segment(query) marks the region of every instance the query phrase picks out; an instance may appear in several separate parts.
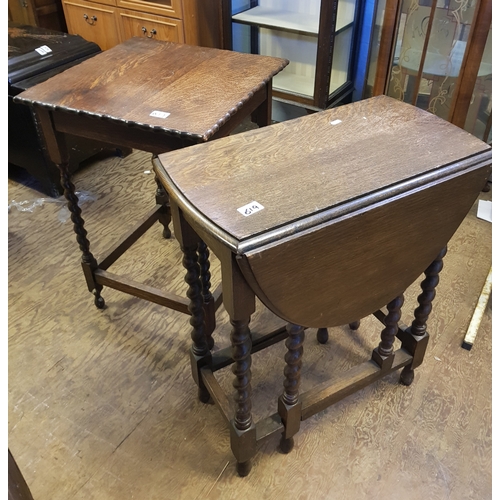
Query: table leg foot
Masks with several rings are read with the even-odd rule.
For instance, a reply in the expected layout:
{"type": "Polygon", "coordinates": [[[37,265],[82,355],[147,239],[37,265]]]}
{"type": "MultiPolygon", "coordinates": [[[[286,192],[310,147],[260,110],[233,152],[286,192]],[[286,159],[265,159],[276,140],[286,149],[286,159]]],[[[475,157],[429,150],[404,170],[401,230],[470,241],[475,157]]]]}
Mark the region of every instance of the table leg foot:
{"type": "MultiPolygon", "coordinates": [[[[302,364],[303,347],[304,337],[304,327],[288,323],[287,327],[288,337],[285,343],[287,350],[285,357],[286,364],[284,370],[285,379],[283,383],[284,389],[282,394],[278,400],[278,414],[280,415],[284,428],[279,447],[282,453],[288,453],[292,450],[294,443],[293,436],[299,431],[300,427],[302,411],[302,404],[299,398],[300,375],[302,364]]],[[[322,328],[326,333],[328,336],[327,328],[322,328]]]]}
{"type": "Polygon", "coordinates": [[[209,391],[207,390],[205,386],[199,386],[198,389],[198,398],[202,403],[207,404],[211,403],[212,401],[209,391]]]}
{"type": "Polygon", "coordinates": [[[328,329],[326,328],[319,328],[317,331],[317,336],[316,334],[317,340],[320,344],[325,344],[327,343],[329,338],[328,329]]]}
{"type": "Polygon", "coordinates": [[[294,439],[293,437],[289,438],[284,438],[286,437],[282,436],[279,445],[279,449],[283,454],[287,454],[291,452],[294,446],[294,439]]]}
{"type": "Polygon", "coordinates": [[[94,296],[94,302],[95,306],[99,309],[104,309],[106,305],[104,299],[96,289],[95,288],[92,292],[94,296]]]}
{"type": "Polygon", "coordinates": [[[248,475],[250,473],[252,465],[250,460],[248,460],[244,462],[237,462],[236,466],[237,472],[240,477],[244,477],[248,475]]]}
{"type": "Polygon", "coordinates": [[[234,456],[237,462],[237,471],[240,476],[245,476],[249,474],[251,467],[251,460],[255,455],[257,442],[256,429],[254,424],[250,422],[250,426],[243,430],[238,429],[236,425],[240,425],[234,418],[230,423],[230,437],[231,447],[234,456]]]}
{"type": "Polygon", "coordinates": [[[400,383],[406,386],[410,386],[412,383],[414,379],[414,370],[409,367],[410,366],[405,366],[402,371],[400,377],[400,383]]]}

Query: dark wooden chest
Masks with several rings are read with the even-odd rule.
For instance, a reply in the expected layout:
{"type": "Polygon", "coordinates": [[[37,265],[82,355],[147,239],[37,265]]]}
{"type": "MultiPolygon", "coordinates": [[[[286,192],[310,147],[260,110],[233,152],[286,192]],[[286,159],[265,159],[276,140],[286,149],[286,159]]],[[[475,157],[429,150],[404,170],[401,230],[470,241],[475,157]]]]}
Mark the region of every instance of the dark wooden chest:
{"type": "MultiPolygon", "coordinates": [[[[36,85],[65,70],[101,52],[100,47],[94,43],[86,41],[81,36],[48,30],[43,28],[9,23],[8,32],[8,156],[9,167],[13,165],[22,168],[38,181],[35,186],[49,196],[59,196],[62,192],[59,180],[59,172],[55,164],[49,159],[32,110],[25,106],[13,102],[13,98],[21,92],[36,85]]],[[[70,169],[73,173],[83,161],[110,147],[110,145],[69,135],[66,135],[67,148],[72,152],[70,169]]]]}

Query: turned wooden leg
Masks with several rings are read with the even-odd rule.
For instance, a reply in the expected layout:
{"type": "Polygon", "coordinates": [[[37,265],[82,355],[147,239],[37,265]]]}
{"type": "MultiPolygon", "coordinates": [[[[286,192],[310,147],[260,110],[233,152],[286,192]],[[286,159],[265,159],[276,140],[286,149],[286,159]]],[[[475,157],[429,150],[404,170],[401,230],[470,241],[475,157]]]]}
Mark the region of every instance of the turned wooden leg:
{"type": "Polygon", "coordinates": [[[211,275],[210,271],[209,250],[205,242],[200,241],[198,245],[198,262],[200,266],[201,279],[202,287],[203,305],[205,312],[205,333],[209,349],[212,350],[214,346],[214,341],[212,334],[215,329],[215,307],[213,295],[210,290],[211,286],[211,275]]]}
{"type": "Polygon", "coordinates": [[[378,346],[372,353],[372,360],[378,364],[382,370],[389,369],[392,367],[394,356],[394,341],[398,332],[398,325],[401,315],[401,308],[404,302],[404,296],[400,295],[393,300],[387,305],[388,313],[384,320],[385,327],[381,333],[381,340],[378,346]]]}
{"type": "Polygon", "coordinates": [[[317,336],[317,341],[322,344],[326,344],[329,338],[328,329],[326,328],[319,328],[317,331],[316,338],[317,336]]]}
{"type": "Polygon", "coordinates": [[[156,203],[162,206],[159,213],[159,221],[163,228],[162,236],[166,239],[169,239],[171,236],[171,231],[169,227],[171,220],[171,212],[169,198],[168,194],[164,188],[162,184],[155,174],[155,181],[157,185],[156,193],[155,197],[156,199],[156,203]]]}
{"type": "Polygon", "coordinates": [[[97,261],[90,251],[90,243],[87,237],[87,232],[84,227],[84,220],[81,216],[81,209],[78,202],[78,198],[75,192],[75,187],[71,181],[68,166],[68,162],[63,162],[57,165],[59,169],[61,185],[63,188],[68,208],[71,214],[71,219],[73,223],[73,227],[82,255],[81,262],[88,288],[94,294],[94,302],[97,307],[101,309],[105,307],[105,300],[100,296],[103,286],[97,283],[94,278],[94,272],[98,267],[97,261]]]}
{"type": "Polygon", "coordinates": [[[405,385],[409,385],[413,382],[414,376],[414,369],[420,365],[423,361],[429,337],[427,331],[427,322],[432,310],[432,303],[436,294],[436,288],[439,282],[439,274],[443,267],[443,259],[447,252],[447,247],[444,247],[436,258],[425,271],[425,277],[421,284],[422,293],[417,298],[419,305],[414,312],[414,319],[411,326],[404,333],[401,339],[403,347],[409,351],[413,356],[413,362],[409,365],[405,366],[401,373],[400,382],[405,385]]]}
{"type": "Polygon", "coordinates": [[[432,310],[432,303],[436,295],[436,288],[439,282],[439,274],[443,268],[443,259],[447,252],[446,246],[438,255],[436,259],[432,263],[425,271],[425,278],[421,283],[422,292],[417,299],[419,305],[414,312],[414,319],[411,326],[411,334],[417,336],[423,336],[427,331],[427,322],[432,310]]]}
{"type": "Polygon", "coordinates": [[[210,395],[203,383],[199,370],[206,362],[206,358],[209,353],[206,337],[204,330],[204,312],[202,290],[202,284],[200,276],[200,267],[198,263],[198,258],[197,249],[199,244],[195,241],[181,246],[183,254],[183,265],[186,269],[185,280],[188,285],[187,297],[191,300],[188,308],[191,314],[190,323],[192,327],[191,334],[192,343],[191,352],[191,364],[193,377],[198,386],[199,390],[198,394],[200,401],[207,403],[210,399],[210,395]]]}
{"type": "Polygon", "coordinates": [[[231,438],[231,447],[237,461],[237,471],[240,476],[245,476],[251,471],[251,464],[250,460],[256,452],[256,432],[251,413],[251,354],[252,344],[249,327],[250,318],[243,320],[230,319],[232,327],[231,335],[232,355],[234,362],[232,366],[232,371],[235,376],[233,386],[236,390],[234,395],[235,407],[234,418],[230,422],[231,438]]]}
{"type": "Polygon", "coordinates": [[[302,364],[303,347],[304,337],[304,327],[296,325],[290,324],[287,327],[288,337],[285,343],[288,350],[285,356],[286,365],[284,371],[284,391],[278,401],[278,412],[282,420],[285,427],[280,443],[280,450],[284,453],[289,453],[293,448],[294,443],[293,436],[299,431],[301,419],[301,404],[299,400],[300,375],[302,364]]]}

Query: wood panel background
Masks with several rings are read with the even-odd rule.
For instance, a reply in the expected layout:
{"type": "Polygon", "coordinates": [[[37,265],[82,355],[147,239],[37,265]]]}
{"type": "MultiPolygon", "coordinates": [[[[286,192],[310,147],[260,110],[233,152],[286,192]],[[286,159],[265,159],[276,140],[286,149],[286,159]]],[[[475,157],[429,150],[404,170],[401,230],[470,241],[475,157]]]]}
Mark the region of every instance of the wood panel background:
{"type": "MultiPolygon", "coordinates": [[[[187,360],[190,343],[188,317],[105,287],[106,310],[96,309],[81,272],[79,252],[69,220],[64,222],[63,203],[46,201],[31,211],[20,212],[12,202],[33,201],[43,196],[21,173],[13,172],[8,184],[8,445],[36,500],[213,499],[296,499],[374,498],[417,500],[492,499],[492,311],[489,305],[471,352],[460,347],[491,264],[491,224],[476,217],[477,202],[451,241],[429,326],[431,337],[426,358],[410,388],[399,385],[397,372],[303,422],[293,452],[284,456],[277,451],[278,440],[271,438],[259,447],[251,474],[246,478],[237,477],[224,421],[215,406],[199,403],[187,360]]],[[[94,162],[74,175],[77,191],[92,199],[83,203],[83,214],[94,254],[98,256],[154,204],[155,185],[148,154],[136,150],[126,158],[107,158],[94,162]]],[[[331,329],[328,345],[318,345],[313,331],[306,332],[303,378],[304,390],[370,357],[381,327],[377,320],[367,317],[355,334],[344,328],[331,329]]],[[[154,286],[184,292],[183,273],[177,242],[162,240],[160,226],[154,226],[110,271],[127,274],[154,286]]],[[[254,410],[257,418],[275,411],[282,384],[282,359],[286,349],[281,343],[253,357],[254,410]]],[[[265,333],[281,322],[260,306],[251,324],[254,331],[265,333]]],[[[228,345],[230,328],[225,311],[219,310],[216,347],[228,345]]],[[[402,321],[409,324],[419,290],[418,283],[407,292],[402,321]]],[[[232,376],[228,369],[217,373],[222,385],[231,392],[232,376]]],[[[218,283],[218,263],[212,262],[213,283],[218,283]]],[[[481,193],[480,198],[491,199],[491,193],[481,193]]]]}

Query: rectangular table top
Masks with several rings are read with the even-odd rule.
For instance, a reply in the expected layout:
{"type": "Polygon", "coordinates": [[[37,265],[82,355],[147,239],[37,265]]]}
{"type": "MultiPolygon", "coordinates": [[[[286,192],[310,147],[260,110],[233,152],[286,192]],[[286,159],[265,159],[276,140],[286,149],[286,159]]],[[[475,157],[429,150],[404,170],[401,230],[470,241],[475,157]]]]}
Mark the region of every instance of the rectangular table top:
{"type": "Polygon", "coordinates": [[[207,141],[257,92],[289,63],[286,59],[250,54],[135,37],[65,71],[17,96],[16,100],[32,105],[95,117],[130,126],[136,126],[157,132],[197,138],[197,142],[207,141]]]}
{"type": "Polygon", "coordinates": [[[157,170],[164,183],[183,209],[196,213],[195,217],[213,226],[214,232],[236,244],[258,237],[262,242],[275,240],[347,213],[364,205],[378,203],[390,196],[421,186],[434,176],[449,175],[476,162],[491,163],[491,149],[489,145],[450,123],[428,112],[386,96],[379,96],[329,110],[189,148],[160,155],[157,170]],[[245,208],[251,215],[244,215],[245,208]]]}

